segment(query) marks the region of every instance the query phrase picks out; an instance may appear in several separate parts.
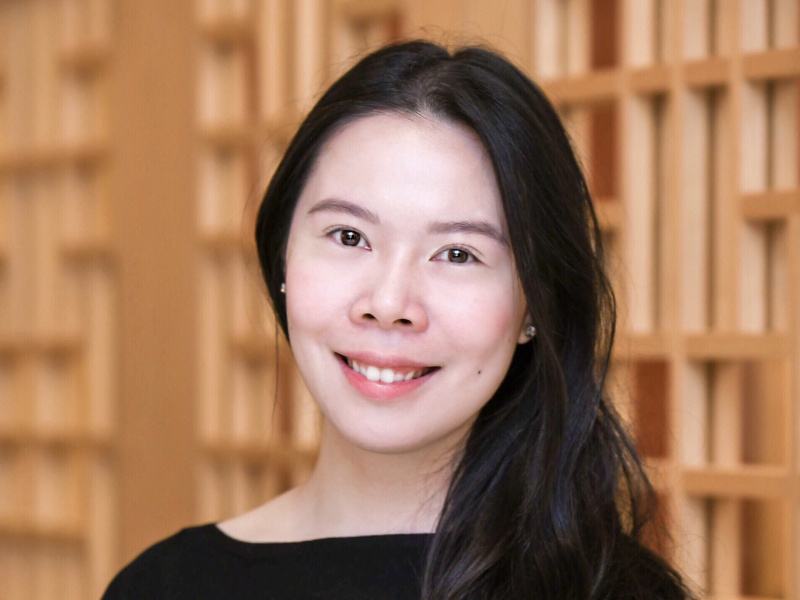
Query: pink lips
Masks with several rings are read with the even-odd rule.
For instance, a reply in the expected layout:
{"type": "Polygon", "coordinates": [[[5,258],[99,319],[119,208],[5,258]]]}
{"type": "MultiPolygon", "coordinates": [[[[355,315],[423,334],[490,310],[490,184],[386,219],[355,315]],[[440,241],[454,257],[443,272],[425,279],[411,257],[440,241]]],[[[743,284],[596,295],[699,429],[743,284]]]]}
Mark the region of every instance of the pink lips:
{"type": "Polygon", "coordinates": [[[350,368],[342,357],[337,354],[337,359],[348,382],[358,391],[363,395],[376,400],[391,400],[409,393],[417,389],[425,383],[439,370],[438,368],[420,377],[407,381],[403,381],[394,383],[372,382],[360,373],[350,368]]]}

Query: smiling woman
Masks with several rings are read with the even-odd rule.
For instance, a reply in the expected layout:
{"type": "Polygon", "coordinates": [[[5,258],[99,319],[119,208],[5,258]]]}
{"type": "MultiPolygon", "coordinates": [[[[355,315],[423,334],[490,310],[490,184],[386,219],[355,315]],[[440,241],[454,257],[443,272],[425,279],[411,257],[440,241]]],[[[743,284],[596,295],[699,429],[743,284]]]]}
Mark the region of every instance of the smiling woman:
{"type": "Polygon", "coordinates": [[[324,416],[319,458],[308,481],[250,512],[221,523],[188,528],[148,550],[113,581],[108,597],[155,597],[174,589],[174,597],[372,598],[485,599],[689,598],[678,573],[640,541],[654,494],[635,451],[603,391],[615,327],[615,301],[603,268],[603,252],[597,221],[584,179],[556,112],[536,86],[500,54],[469,46],[452,53],[434,43],[415,41],[389,45],[365,57],[330,87],[300,126],[265,192],[255,231],[261,267],[274,310],[307,386],[324,416]]]}

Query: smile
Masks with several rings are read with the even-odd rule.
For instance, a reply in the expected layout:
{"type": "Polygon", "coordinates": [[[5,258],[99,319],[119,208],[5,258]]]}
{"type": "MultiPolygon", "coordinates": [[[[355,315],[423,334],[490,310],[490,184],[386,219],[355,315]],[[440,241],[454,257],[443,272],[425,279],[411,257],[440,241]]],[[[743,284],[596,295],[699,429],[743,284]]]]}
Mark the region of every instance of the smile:
{"type": "Polygon", "coordinates": [[[409,393],[418,388],[430,379],[435,373],[439,371],[441,367],[407,368],[399,368],[395,369],[360,363],[341,354],[335,353],[347,380],[358,392],[373,399],[388,400],[409,393]]]}
{"type": "Polygon", "coordinates": [[[416,370],[402,369],[383,368],[372,365],[364,364],[345,356],[344,359],[346,363],[350,368],[366,377],[369,381],[387,383],[396,383],[402,381],[408,381],[424,375],[434,370],[434,367],[428,367],[416,370]]]}

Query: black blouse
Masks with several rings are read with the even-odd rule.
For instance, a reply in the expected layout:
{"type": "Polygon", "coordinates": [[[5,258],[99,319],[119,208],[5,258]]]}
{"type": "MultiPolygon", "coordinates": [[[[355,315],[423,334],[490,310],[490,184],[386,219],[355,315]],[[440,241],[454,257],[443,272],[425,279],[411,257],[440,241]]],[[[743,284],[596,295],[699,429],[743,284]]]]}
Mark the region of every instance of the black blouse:
{"type": "Polygon", "coordinates": [[[104,593],[103,600],[140,599],[239,599],[252,598],[276,600],[333,599],[405,600],[418,598],[426,548],[433,534],[392,534],[325,538],[296,542],[245,542],[229,537],[212,522],[185,528],[146,549],[115,576],[104,593]]]}

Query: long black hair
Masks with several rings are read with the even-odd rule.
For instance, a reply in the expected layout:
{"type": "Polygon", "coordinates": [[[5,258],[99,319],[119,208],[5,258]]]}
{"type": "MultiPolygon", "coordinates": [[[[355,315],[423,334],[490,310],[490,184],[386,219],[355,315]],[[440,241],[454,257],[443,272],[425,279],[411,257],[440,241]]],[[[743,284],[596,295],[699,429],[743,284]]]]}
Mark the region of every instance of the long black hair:
{"type": "Polygon", "coordinates": [[[627,432],[604,394],[616,321],[615,299],[606,275],[600,230],[585,180],[558,115],[539,88],[516,67],[495,51],[481,46],[464,47],[452,52],[430,41],[416,40],[387,45],[361,59],[325,92],[301,124],[270,181],[258,211],[255,234],[260,265],[278,323],[288,339],[286,308],[280,286],[285,274],[284,256],[293,210],[323,142],[347,122],[379,112],[426,115],[465,124],[477,133],[491,158],[501,196],[515,262],[537,334],[533,342],[517,346],[508,373],[475,422],[460,453],[428,553],[421,593],[425,600],[509,599],[691,598],[678,573],[642,542],[643,528],[651,520],[655,494],[627,432]]]}

